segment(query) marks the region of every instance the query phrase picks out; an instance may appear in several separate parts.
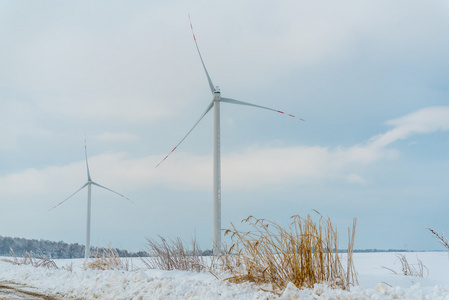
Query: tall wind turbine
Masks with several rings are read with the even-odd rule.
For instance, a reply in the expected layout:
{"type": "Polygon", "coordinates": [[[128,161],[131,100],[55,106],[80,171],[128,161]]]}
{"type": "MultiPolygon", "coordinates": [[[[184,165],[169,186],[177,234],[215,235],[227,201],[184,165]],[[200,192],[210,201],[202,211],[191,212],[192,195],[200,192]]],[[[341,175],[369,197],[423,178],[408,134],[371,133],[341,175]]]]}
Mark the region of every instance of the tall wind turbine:
{"type": "Polygon", "coordinates": [[[295,117],[294,115],[284,113],[283,111],[241,101],[222,97],[218,86],[214,86],[207,70],[198,46],[191,21],[190,24],[194,41],[212,93],[213,99],[211,103],[207,107],[203,113],[191,129],[161,162],[155,167],[157,167],[169,157],[193,130],[206,114],[214,107],[214,139],[213,162],[213,251],[214,255],[220,254],[221,240],[221,179],[220,156],[220,102],[250,106],[264,109],[287,115],[298,119],[304,121],[302,118],[295,117]]]}
{"type": "Polygon", "coordinates": [[[131,202],[131,200],[119,193],[115,191],[101,185],[93,181],[92,181],[89,170],[87,155],[87,147],[85,142],[85,155],[87,174],[87,181],[84,185],[71,195],[67,198],[50,209],[49,211],[57,207],[62,204],[87,186],[87,216],[86,235],[85,258],[89,258],[90,252],[90,234],[91,228],[90,230],[91,220],[91,186],[94,185],[114,193],[126,199],[131,202]]]}

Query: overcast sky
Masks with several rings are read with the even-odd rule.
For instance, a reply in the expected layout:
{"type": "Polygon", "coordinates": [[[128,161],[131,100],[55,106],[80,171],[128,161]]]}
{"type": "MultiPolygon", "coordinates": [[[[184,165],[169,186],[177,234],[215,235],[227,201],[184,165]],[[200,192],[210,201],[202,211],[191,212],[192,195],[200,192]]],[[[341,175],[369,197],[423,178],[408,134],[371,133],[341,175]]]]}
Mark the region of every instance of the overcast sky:
{"type": "Polygon", "coordinates": [[[188,241],[195,234],[203,248],[212,248],[212,114],[207,115],[180,147],[159,168],[154,168],[190,129],[212,99],[208,83],[194,44],[188,18],[190,13],[200,49],[213,82],[221,88],[222,96],[279,109],[304,118],[304,122],[265,110],[223,103],[221,107],[222,183],[222,227],[227,228],[250,215],[288,225],[290,216],[297,214],[305,216],[315,209],[330,217],[339,230],[341,248],[345,247],[346,233],[354,217],[358,218],[355,248],[426,250],[442,248],[425,228],[449,232],[449,1],[137,1],[0,1],[0,235],[71,242],[85,244],[86,194],[85,190],[52,211],[47,211],[82,186],[87,180],[84,157],[84,139],[86,135],[90,172],[93,180],[132,199],[134,204],[106,191],[92,187],[92,245],[111,245],[139,251],[145,247],[145,237],[180,237],[188,241]]]}

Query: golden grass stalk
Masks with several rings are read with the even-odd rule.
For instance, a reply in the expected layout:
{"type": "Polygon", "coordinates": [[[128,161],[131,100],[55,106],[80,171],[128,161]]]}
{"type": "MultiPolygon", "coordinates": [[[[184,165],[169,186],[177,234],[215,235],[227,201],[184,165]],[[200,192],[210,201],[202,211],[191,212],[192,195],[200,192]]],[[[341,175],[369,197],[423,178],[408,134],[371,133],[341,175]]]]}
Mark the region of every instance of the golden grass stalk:
{"type": "Polygon", "coordinates": [[[247,232],[238,231],[231,222],[232,229],[225,230],[225,235],[230,236],[232,242],[230,248],[219,258],[223,269],[231,274],[228,280],[235,282],[251,281],[260,284],[270,284],[274,292],[284,290],[290,281],[298,288],[311,288],[316,283],[327,283],[333,286],[345,289],[351,284],[356,283],[357,279],[352,258],[356,222],[354,218],[352,233],[349,229],[349,238],[347,258],[347,266],[345,271],[338,253],[338,243],[337,232],[333,227],[330,219],[319,214],[320,218],[318,222],[314,221],[309,214],[305,219],[297,215],[292,217],[292,222],[287,230],[272,221],[263,219],[258,219],[251,216],[241,222],[249,224],[254,230],[247,232]]]}
{"type": "Polygon", "coordinates": [[[439,234],[439,233],[431,228],[427,228],[438,240],[448,251],[449,249],[449,243],[448,239],[444,236],[444,233],[439,234]]]}

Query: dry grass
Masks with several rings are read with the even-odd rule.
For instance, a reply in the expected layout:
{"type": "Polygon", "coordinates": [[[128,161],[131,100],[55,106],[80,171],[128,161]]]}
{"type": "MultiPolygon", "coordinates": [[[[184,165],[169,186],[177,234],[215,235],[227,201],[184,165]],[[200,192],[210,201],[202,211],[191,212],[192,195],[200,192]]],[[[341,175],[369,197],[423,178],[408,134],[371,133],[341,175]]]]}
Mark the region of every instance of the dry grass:
{"type": "Polygon", "coordinates": [[[333,227],[329,218],[324,217],[318,213],[319,221],[315,222],[309,214],[305,219],[297,215],[292,217],[292,222],[289,228],[285,229],[271,221],[263,219],[257,219],[251,216],[241,222],[249,224],[254,230],[247,232],[238,231],[232,223],[232,229],[226,230],[225,235],[230,236],[233,245],[219,259],[224,270],[230,273],[229,281],[238,283],[248,281],[260,284],[270,284],[273,291],[283,291],[290,281],[298,288],[311,288],[316,283],[327,283],[331,286],[347,289],[350,284],[358,283],[352,258],[356,219],[354,219],[352,230],[348,229],[348,236],[349,240],[347,258],[347,266],[345,270],[338,254],[338,245],[337,232],[333,227]]]}
{"type": "Polygon", "coordinates": [[[73,271],[73,262],[70,262],[72,263],[65,265],[67,266],[63,266],[62,269],[68,271],[72,273],[73,271]]]}
{"type": "Polygon", "coordinates": [[[12,259],[2,259],[2,261],[8,262],[13,264],[16,265],[30,265],[36,267],[43,267],[51,269],[58,269],[56,263],[52,260],[46,257],[45,255],[41,254],[41,258],[35,258],[32,251],[28,252],[26,251],[23,257],[17,257],[12,249],[10,249],[10,252],[12,259]]]}
{"type": "Polygon", "coordinates": [[[149,257],[141,258],[144,264],[150,269],[173,270],[182,270],[199,272],[204,271],[211,271],[215,269],[214,263],[215,261],[212,257],[210,261],[201,255],[202,253],[195,238],[192,239],[190,248],[179,238],[167,240],[159,235],[160,241],[159,243],[156,239],[147,238],[147,250],[149,254],[149,257]]]}
{"type": "Polygon", "coordinates": [[[445,236],[444,237],[444,233],[442,233],[440,234],[431,228],[427,228],[438,240],[449,252],[449,242],[445,236]]]}
{"type": "MultiPolygon", "coordinates": [[[[425,277],[424,276],[424,270],[426,270],[428,277],[428,269],[427,267],[423,265],[422,261],[417,258],[417,264],[415,265],[411,265],[409,264],[405,255],[399,254],[396,255],[399,260],[401,264],[401,271],[402,275],[407,276],[425,277]]],[[[394,273],[395,274],[399,274],[399,273],[390,268],[384,267],[382,267],[394,273]]]]}
{"type": "Polygon", "coordinates": [[[83,267],[84,270],[90,269],[95,270],[125,270],[127,271],[134,270],[134,268],[131,260],[127,258],[120,258],[117,251],[109,245],[109,250],[103,249],[101,254],[97,246],[97,251],[93,253],[89,259],[85,260],[83,267]]]}

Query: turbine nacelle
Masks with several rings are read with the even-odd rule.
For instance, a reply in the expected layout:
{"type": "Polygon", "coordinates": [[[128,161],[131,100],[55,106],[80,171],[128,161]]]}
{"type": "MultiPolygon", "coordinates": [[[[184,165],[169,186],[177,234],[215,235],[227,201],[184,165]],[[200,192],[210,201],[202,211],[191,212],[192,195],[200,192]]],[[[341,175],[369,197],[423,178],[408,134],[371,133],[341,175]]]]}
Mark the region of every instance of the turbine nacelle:
{"type": "Polygon", "coordinates": [[[218,86],[217,85],[214,89],[213,93],[214,97],[214,101],[217,101],[221,100],[221,94],[220,90],[218,86]]]}

